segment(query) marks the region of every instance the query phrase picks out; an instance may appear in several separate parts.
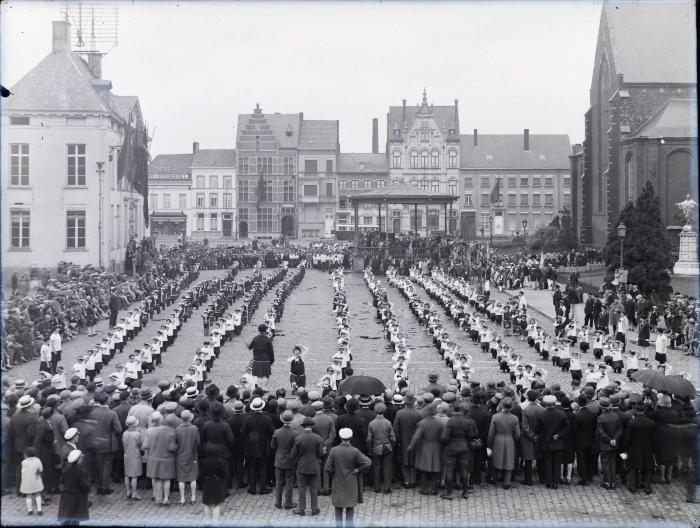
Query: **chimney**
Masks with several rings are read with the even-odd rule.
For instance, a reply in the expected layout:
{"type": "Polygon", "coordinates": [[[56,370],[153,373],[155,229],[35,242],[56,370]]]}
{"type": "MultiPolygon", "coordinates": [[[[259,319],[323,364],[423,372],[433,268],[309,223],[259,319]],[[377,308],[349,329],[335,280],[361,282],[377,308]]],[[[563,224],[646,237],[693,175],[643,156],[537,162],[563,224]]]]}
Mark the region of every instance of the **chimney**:
{"type": "Polygon", "coordinates": [[[87,63],[92,73],[96,79],[101,79],[101,75],[102,71],[101,66],[102,58],[102,54],[96,52],[87,54],[87,63]]]}
{"type": "Polygon", "coordinates": [[[66,21],[53,21],[53,34],[52,51],[55,53],[70,51],[70,37],[71,33],[70,28],[70,24],[66,21]]]}
{"type": "Polygon", "coordinates": [[[303,112],[299,112],[299,117],[300,121],[303,121],[304,117],[304,113],[303,112]]]}
{"type": "Polygon", "coordinates": [[[378,153],[378,120],[377,118],[373,118],[372,123],[372,153],[375,153],[374,154],[378,153]]]}
{"type": "Polygon", "coordinates": [[[478,131],[475,127],[473,134],[473,145],[474,147],[478,147],[478,131]]]}
{"type": "Polygon", "coordinates": [[[455,99],[454,102],[454,108],[455,106],[454,115],[454,121],[457,122],[458,122],[458,99],[455,99]]]}
{"type": "Polygon", "coordinates": [[[194,141],[193,144],[192,148],[193,154],[196,154],[198,152],[199,148],[199,142],[194,141]]]}
{"type": "Polygon", "coordinates": [[[402,123],[402,124],[405,123],[406,119],[406,99],[403,99],[402,103],[403,103],[402,123]]]}
{"type": "Polygon", "coordinates": [[[524,129],[524,149],[525,151],[529,151],[529,129],[524,129]]]}

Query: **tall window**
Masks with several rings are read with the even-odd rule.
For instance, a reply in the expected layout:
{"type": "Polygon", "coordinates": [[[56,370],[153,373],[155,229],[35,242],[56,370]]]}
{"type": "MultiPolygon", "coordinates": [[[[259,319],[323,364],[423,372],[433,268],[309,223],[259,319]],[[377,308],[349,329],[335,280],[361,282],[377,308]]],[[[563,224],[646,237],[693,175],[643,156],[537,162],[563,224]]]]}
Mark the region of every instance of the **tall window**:
{"type": "Polygon", "coordinates": [[[413,168],[417,168],[418,166],[418,155],[417,151],[413,150],[410,153],[410,167],[413,168]]]}
{"type": "Polygon", "coordinates": [[[256,136],[255,138],[256,152],[259,152],[261,149],[261,140],[260,136],[256,136]]]}
{"type": "Polygon", "coordinates": [[[273,202],[273,181],[269,180],[265,180],[263,183],[263,201],[268,202],[273,202]]]}
{"type": "Polygon", "coordinates": [[[571,183],[571,178],[567,176],[563,177],[563,186],[566,187],[570,187],[571,183]]]}
{"type": "MultiPolygon", "coordinates": [[[[625,159],[624,175],[625,173],[625,202],[633,200],[635,195],[635,187],[636,170],[635,159],[630,152],[625,159]]],[[[564,177],[564,186],[569,187],[570,185],[570,177],[564,177]]]]}
{"type": "Polygon", "coordinates": [[[546,193],[545,196],[545,206],[553,206],[553,194],[551,193],[546,193]]]}
{"type": "Polygon", "coordinates": [[[196,196],[196,206],[198,209],[205,208],[205,197],[204,193],[197,193],[196,196]]]}
{"type": "Polygon", "coordinates": [[[352,180],[351,183],[351,189],[354,190],[358,190],[360,185],[360,181],[358,180],[352,180]]]}
{"type": "Polygon", "coordinates": [[[82,186],[86,185],[86,167],[85,144],[69,144],[67,149],[68,157],[67,159],[68,163],[67,167],[68,171],[68,185],[82,186]]]}
{"type": "Polygon", "coordinates": [[[527,194],[521,194],[520,197],[520,205],[523,206],[528,206],[529,204],[529,195],[527,194]]]}
{"type": "Polygon", "coordinates": [[[232,176],[228,175],[224,175],[223,178],[223,188],[226,189],[232,189],[232,176]]]}
{"type": "Polygon", "coordinates": [[[29,185],[29,144],[11,144],[10,148],[11,154],[11,185],[29,185]]]}
{"type": "Polygon", "coordinates": [[[427,227],[432,230],[436,230],[439,229],[439,211],[433,210],[429,210],[427,218],[427,227]]]}
{"type": "Polygon", "coordinates": [[[283,159],[283,174],[288,175],[293,174],[294,172],[294,159],[293,157],[285,156],[283,159]]]}
{"type": "Polygon", "coordinates": [[[397,149],[392,152],[392,167],[395,168],[401,168],[401,154],[400,150],[397,149]]]}
{"type": "Polygon", "coordinates": [[[338,183],[338,189],[341,190],[346,190],[347,181],[345,180],[339,180],[338,183]]]}
{"type": "Polygon", "coordinates": [[[553,187],[553,178],[551,177],[545,177],[545,187],[553,187]]]}
{"type": "Polygon", "coordinates": [[[430,164],[431,168],[439,168],[440,164],[439,163],[439,153],[436,149],[431,152],[431,160],[430,164]]]}
{"type": "Polygon", "coordinates": [[[538,207],[541,206],[541,194],[539,193],[534,193],[532,196],[532,206],[538,207]]]}
{"type": "Polygon", "coordinates": [[[216,213],[211,213],[210,216],[210,230],[213,231],[217,231],[218,229],[218,214],[216,213]]]}
{"type": "Polygon", "coordinates": [[[258,217],[258,232],[270,232],[274,231],[274,216],[272,208],[261,208],[258,217]]]}
{"type": "Polygon", "coordinates": [[[30,212],[25,210],[20,211],[16,210],[10,212],[11,236],[11,248],[29,248],[30,223],[30,212]]]}
{"type": "Polygon", "coordinates": [[[524,176],[520,178],[520,187],[528,187],[529,182],[529,178],[524,176]]]}
{"type": "Polygon", "coordinates": [[[426,127],[424,127],[420,129],[421,142],[426,142],[430,140],[430,129],[426,127]]]}
{"type": "Polygon", "coordinates": [[[333,172],[333,160],[326,160],[326,173],[328,174],[332,174],[333,172]]]}
{"type": "Polygon", "coordinates": [[[490,203],[490,194],[488,193],[481,193],[480,204],[481,208],[488,207],[489,207],[490,203]]]}
{"type": "Polygon", "coordinates": [[[326,182],[325,186],[326,188],[326,196],[328,197],[332,197],[333,195],[333,183],[331,182],[326,182]]]}
{"type": "Polygon", "coordinates": [[[248,201],[249,185],[249,181],[243,180],[238,182],[238,202],[242,202],[244,203],[248,201]]]}
{"type": "Polygon", "coordinates": [[[464,206],[467,207],[473,207],[473,195],[470,193],[464,195],[464,206]]]}
{"type": "Polygon", "coordinates": [[[309,197],[313,197],[317,196],[318,192],[317,190],[317,186],[312,184],[313,185],[304,185],[303,188],[304,196],[309,197]]]}
{"type": "Polygon", "coordinates": [[[238,168],[239,174],[243,175],[247,175],[248,173],[249,165],[249,161],[248,157],[239,157],[238,162],[238,168]]]}
{"type": "Polygon", "coordinates": [[[66,228],[66,247],[70,249],[73,248],[85,248],[86,239],[85,241],[86,218],[85,211],[70,211],[67,213],[66,228]]]}
{"type": "Polygon", "coordinates": [[[283,181],[283,202],[291,202],[295,200],[294,183],[291,181],[283,181]]]}
{"type": "Polygon", "coordinates": [[[428,180],[424,179],[421,182],[421,189],[427,191],[429,186],[429,184],[428,180]]]}
{"type": "Polygon", "coordinates": [[[228,209],[232,208],[232,193],[223,193],[223,208],[228,209]]]}
{"type": "Polygon", "coordinates": [[[507,201],[508,206],[515,206],[517,205],[516,200],[516,194],[514,193],[509,193],[508,196],[508,203],[507,201]]]}
{"type": "Polygon", "coordinates": [[[210,208],[218,208],[218,193],[210,193],[209,198],[210,198],[209,205],[210,208]]]}
{"type": "Polygon", "coordinates": [[[205,188],[205,176],[203,175],[199,175],[197,176],[196,177],[196,188],[200,189],[205,188]]]}
{"type": "Polygon", "coordinates": [[[218,187],[218,176],[214,175],[213,175],[209,177],[209,188],[212,189],[217,189],[218,187]]]}
{"type": "Polygon", "coordinates": [[[449,183],[448,189],[450,194],[454,196],[458,195],[457,194],[457,181],[455,180],[450,180],[449,183]]]}
{"type": "Polygon", "coordinates": [[[364,180],[364,190],[370,190],[372,187],[372,181],[370,180],[364,180]]]}
{"type": "Polygon", "coordinates": [[[473,177],[469,176],[468,176],[464,178],[464,187],[467,188],[472,188],[473,186],[473,177]]]}
{"type": "Polygon", "coordinates": [[[571,194],[567,192],[563,194],[563,202],[564,207],[569,208],[571,207],[571,194]]]}
{"type": "Polygon", "coordinates": [[[516,187],[517,185],[517,178],[515,177],[508,177],[508,179],[507,186],[511,188],[516,187]]]}
{"type": "Polygon", "coordinates": [[[450,150],[448,154],[448,167],[451,168],[457,168],[457,154],[456,150],[450,150]]]}
{"type": "Polygon", "coordinates": [[[154,210],[158,208],[158,194],[151,194],[149,195],[150,205],[150,209],[154,210]]]}
{"type": "Polygon", "coordinates": [[[422,151],[421,154],[421,168],[428,168],[429,164],[429,155],[428,151],[422,151]]]}
{"type": "Polygon", "coordinates": [[[185,210],[187,208],[186,201],[186,194],[179,194],[179,207],[181,210],[185,210]]]}
{"type": "Polygon", "coordinates": [[[171,205],[170,200],[170,194],[164,194],[163,197],[163,208],[166,209],[170,209],[171,205]]]}
{"type": "Polygon", "coordinates": [[[204,213],[198,213],[197,216],[196,224],[196,228],[199,232],[204,230],[204,213]]]}
{"type": "Polygon", "coordinates": [[[272,161],[272,157],[257,157],[257,170],[259,175],[262,172],[264,174],[272,174],[272,168],[273,164],[272,161]]]}
{"type": "Polygon", "coordinates": [[[541,177],[537,176],[539,177],[533,177],[532,180],[532,186],[535,187],[541,187],[541,177]]]}
{"type": "Polygon", "coordinates": [[[481,188],[489,188],[490,186],[490,177],[487,175],[481,177],[480,184],[481,188]]]}
{"type": "Polygon", "coordinates": [[[436,193],[440,192],[439,191],[439,181],[437,180],[432,180],[431,183],[431,192],[436,193]]]}

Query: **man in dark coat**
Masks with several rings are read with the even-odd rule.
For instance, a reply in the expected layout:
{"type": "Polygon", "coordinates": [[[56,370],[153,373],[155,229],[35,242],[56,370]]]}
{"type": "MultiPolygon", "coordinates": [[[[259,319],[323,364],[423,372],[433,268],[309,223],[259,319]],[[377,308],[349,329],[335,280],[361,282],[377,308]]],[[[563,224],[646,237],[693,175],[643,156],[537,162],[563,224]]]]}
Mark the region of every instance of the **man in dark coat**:
{"type": "Polygon", "coordinates": [[[600,398],[599,403],[602,412],[597,421],[597,444],[600,454],[603,477],[602,487],[609,489],[615,489],[615,484],[616,456],[618,448],[618,442],[622,435],[621,423],[618,415],[612,411],[610,400],[607,398],[600,398]]]}
{"type": "Polygon", "coordinates": [[[284,504],[284,509],[291,509],[296,507],[296,503],[292,503],[293,491],[294,461],[290,455],[298,433],[290,426],[293,416],[291,411],[287,410],[282,413],[281,418],[283,426],[275,431],[272,437],[271,444],[272,449],[275,453],[274,459],[275,475],[275,507],[279,509],[282,508],[282,500],[283,490],[285,499],[284,504]]]}
{"type": "Polygon", "coordinates": [[[561,307],[561,302],[563,298],[563,295],[558,285],[554,285],[555,290],[552,298],[556,316],[561,316],[563,315],[561,307]]]}
{"type": "Polygon", "coordinates": [[[314,423],[312,418],[307,417],[302,421],[303,431],[296,438],[289,457],[296,462],[298,493],[298,509],[292,510],[295,515],[305,515],[306,495],[307,488],[309,489],[311,498],[311,516],[317,515],[321,512],[318,506],[318,484],[320,473],[320,462],[324,452],[323,442],[320,436],[312,431],[314,423]]]}
{"type": "Polygon", "coordinates": [[[633,406],[633,413],[628,422],[622,449],[627,454],[628,482],[629,489],[633,494],[643,487],[647,495],[652,493],[651,476],[654,466],[654,442],[655,422],[645,414],[645,407],[641,395],[634,394],[630,396],[630,402],[633,406]]]}
{"type": "Polygon", "coordinates": [[[57,518],[60,522],[68,524],[75,524],[89,519],[89,510],[88,495],[90,488],[87,475],[83,468],[83,456],[80,450],[74,450],[67,456],[67,465],[63,471],[62,480],[62,489],[57,518]]]}
{"type": "Polygon", "coordinates": [[[577,471],[579,475],[578,485],[589,485],[592,480],[593,474],[593,468],[596,460],[593,451],[596,439],[597,417],[590,409],[587,405],[588,401],[585,395],[579,395],[577,402],[579,407],[575,412],[573,418],[573,424],[574,446],[576,454],[576,459],[577,471]]]}
{"type": "Polygon", "coordinates": [[[100,392],[94,396],[95,405],[90,409],[90,418],[96,422],[94,434],[97,476],[96,481],[98,495],[107,495],[113,493],[110,484],[114,454],[119,447],[118,439],[121,435],[122,429],[117,414],[107,406],[107,394],[100,392]]]}
{"type": "Polygon", "coordinates": [[[415,396],[411,393],[407,393],[404,399],[405,407],[397,412],[393,424],[397,442],[396,447],[399,451],[403,479],[402,486],[406,488],[416,487],[415,453],[408,451],[408,447],[419,422],[422,418],[422,414],[415,407],[415,396]]]}
{"type": "Polygon", "coordinates": [[[37,428],[38,418],[31,410],[35,400],[29,395],[24,395],[18,400],[17,409],[10,419],[10,426],[9,437],[12,445],[13,461],[13,465],[15,473],[14,480],[18,495],[20,494],[21,464],[24,457],[24,450],[28,447],[33,446],[37,428]]]}
{"type": "Polygon", "coordinates": [[[485,392],[481,390],[472,395],[472,404],[469,410],[469,415],[475,422],[479,432],[479,436],[482,441],[482,447],[478,449],[473,450],[474,459],[473,460],[473,471],[470,484],[478,485],[481,484],[481,478],[483,466],[483,462],[486,458],[486,447],[491,418],[485,406],[485,392]]]}
{"type": "Polygon", "coordinates": [[[465,404],[457,405],[454,413],[449,419],[444,427],[442,435],[443,451],[445,456],[446,478],[446,489],[441,498],[451,500],[454,487],[454,471],[459,471],[463,488],[462,497],[466,499],[468,495],[469,472],[471,465],[471,444],[480,436],[475,421],[468,414],[468,408],[465,404]]]}
{"type": "Polygon", "coordinates": [[[537,460],[541,460],[538,447],[541,425],[541,419],[545,409],[536,401],[539,395],[537,391],[530,389],[527,393],[527,398],[528,402],[522,410],[520,444],[520,454],[523,461],[523,467],[524,479],[521,484],[529,486],[533,485],[533,461],[537,460]]]}
{"type": "MultiPolygon", "coordinates": [[[[336,423],[337,430],[344,428],[352,430],[352,437],[349,442],[367,456],[367,447],[366,443],[367,431],[367,424],[364,419],[357,415],[359,404],[354,398],[350,398],[347,402],[345,406],[347,412],[339,416],[336,423]]],[[[363,494],[364,484],[362,475],[358,475],[358,502],[363,503],[363,494]]]]}
{"type": "MultiPolygon", "coordinates": [[[[321,467],[324,467],[331,448],[333,447],[336,436],[335,422],[337,418],[330,411],[333,401],[327,398],[325,402],[320,402],[320,407],[315,401],[313,406],[318,407],[314,417],[314,423],[312,430],[321,437],[324,443],[325,453],[321,461],[321,467]]],[[[324,471],[321,472],[320,495],[330,495],[331,492],[329,475],[324,471]]]]}
{"type": "Polygon", "coordinates": [[[566,435],[569,434],[569,422],[564,412],[555,406],[556,401],[556,397],[552,395],[547,395],[542,399],[546,409],[541,418],[540,443],[540,448],[544,465],[545,476],[545,480],[547,488],[557,489],[561,476],[561,465],[563,452],[566,444],[565,439],[566,435]]]}
{"type": "Polygon", "coordinates": [[[234,475],[237,483],[237,488],[241,489],[246,486],[246,475],[244,469],[245,449],[244,451],[245,442],[241,432],[244,422],[245,417],[244,413],[245,407],[241,401],[235,401],[232,407],[232,414],[228,417],[227,422],[234,436],[234,444],[231,452],[229,478],[228,488],[232,488],[234,475]]]}
{"type": "Polygon", "coordinates": [[[267,487],[267,461],[270,454],[272,436],[274,432],[274,427],[270,416],[262,412],[265,404],[261,398],[254,398],[250,405],[252,413],[245,417],[240,433],[244,443],[244,452],[246,465],[248,469],[248,493],[256,495],[258,485],[260,494],[266,494],[273,491],[267,487]]]}
{"type": "Polygon", "coordinates": [[[115,327],[117,323],[118,317],[118,313],[121,307],[121,300],[115,293],[113,287],[110,295],[108,308],[110,313],[109,318],[109,325],[110,329],[115,327]]]}
{"type": "Polygon", "coordinates": [[[434,389],[438,389],[440,397],[445,390],[445,385],[438,383],[439,377],[437,373],[432,373],[428,375],[428,384],[423,388],[423,392],[430,392],[434,389]]]}
{"type": "Polygon", "coordinates": [[[272,364],[274,363],[274,350],[272,340],[267,335],[267,326],[261,323],[258,327],[259,332],[247,346],[249,350],[253,350],[253,370],[252,375],[258,378],[258,385],[262,387],[263,383],[263,379],[269,378],[272,364]]]}

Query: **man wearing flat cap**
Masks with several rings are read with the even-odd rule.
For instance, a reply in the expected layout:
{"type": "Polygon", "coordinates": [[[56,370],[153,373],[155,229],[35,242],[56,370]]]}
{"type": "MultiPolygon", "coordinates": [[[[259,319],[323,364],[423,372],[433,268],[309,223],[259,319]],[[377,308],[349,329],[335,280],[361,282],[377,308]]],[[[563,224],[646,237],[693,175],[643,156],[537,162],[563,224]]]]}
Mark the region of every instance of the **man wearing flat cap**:
{"type": "Polygon", "coordinates": [[[542,401],[545,407],[545,411],[542,415],[541,419],[540,440],[540,447],[544,464],[545,480],[547,488],[557,489],[561,475],[561,469],[562,457],[565,446],[565,441],[566,435],[570,433],[568,420],[565,414],[559,407],[555,405],[557,401],[555,396],[550,394],[544,397],[542,401]]]}
{"type": "Polygon", "coordinates": [[[317,515],[320,511],[318,507],[318,489],[321,466],[321,458],[326,453],[321,437],[312,431],[314,423],[313,418],[305,417],[302,423],[303,430],[297,437],[291,451],[290,458],[296,462],[298,493],[298,508],[292,512],[296,515],[305,515],[306,495],[307,488],[309,489],[311,498],[311,516],[317,515]]]}

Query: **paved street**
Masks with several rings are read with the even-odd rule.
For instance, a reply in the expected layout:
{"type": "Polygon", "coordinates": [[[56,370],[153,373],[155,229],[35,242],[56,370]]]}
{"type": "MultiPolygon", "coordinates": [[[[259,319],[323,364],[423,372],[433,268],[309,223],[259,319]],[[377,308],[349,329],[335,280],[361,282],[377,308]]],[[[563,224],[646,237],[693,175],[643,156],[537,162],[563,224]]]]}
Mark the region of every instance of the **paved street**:
{"type": "MultiPolygon", "coordinates": [[[[517,486],[508,491],[489,485],[478,487],[468,501],[456,500],[448,503],[436,497],[421,496],[414,490],[396,489],[391,496],[367,492],[365,502],[357,511],[357,523],[373,526],[480,523],[484,522],[513,523],[521,521],[650,524],[672,522],[697,526],[700,522],[700,506],[686,504],[684,488],[679,481],[670,486],[655,484],[653,496],[633,495],[621,488],[611,492],[597,486],[550,489],[517,486]]],[[[309,387],[318,382],[336,348],[337,331],[331,310],[333,291],[328,273],[311,269],[288,299],[283,317],[278,325],[279,335],[275,340],[276,357],[270,387],[289,386],[289,365],[286,360],[294,344],[301,343],[311,348],[305,362],[309,387]]],[[[374,316],[371,296],[359,273],[347,273],[345,282],[352,329],[351,336],[355,371],[376,376],[391,385],[391,356],[381,325],[374,316]]],[[[273,526],[318,526],[333,523],[333,514],[329,497],[320,497],[321,515],[302,519],[274,508],[272,496],[260,497],[237,492],[223,506],[222,521],[243,526],[264,523],[273,526]]],[[[409,366],[409,379],[413,387],[422,387],[429,372],[436,371],[445,380],[449,373],[423,328],[419,326],[405,299],[381,277],[413,353],[409,366]]],[[[92,498],[91,518],[102,521],[140,525],[161,523],[164,510],[149,501],[125,503],[123,486],[118,485],[113,496],[92,498]]],[[[211,373],[212,380],[223,389],[240,378],[251,356],[245,345],[257,332],[256,328],[274,295],[272,290],[262,301],[253,319],[245,328],[241,336],[224,345],[211,373]]],[[[175,343],[164,356],[163,366],[144,378],[144,385],[153,387],[158,379],[169,378],[184,371],[191,360],[195,348],[202,344],[201,307],[183,326],[175,343]]],[[[450,323],[446,326],[451,336],[474,356],[475,377],[481,381],[507,379],[490,356],[484,355],[450,323]]],[[[24,500],[10,495],[3,499],[2,520],[4,524],[34,524],[24,514],[24,500]]],[[[182,507],[173,505],[167,514],[171,525],[191,525],[203,521],[203,506],[199,505],[182,507]]],[[[96,339],[82,336],[65,345],[64,355],[67,366],[96,339]]],[[[32,380],[39,362],[31,361],[5,374],[32,380]]],[[[537,362],[534,351],[514,337],[505,339],[523,353],[527,362],[537,362]]],[[[541,304],[543,311],[550,292],[526,291],[531,305],[541,304]]],[[[569,375],[549,367],[550,379],[568,387],[569,375]]],[[[55,519],[58,497],[45,508],[45,521],[55,519]]],[[[155,325],[148,325],[135,343],[155,332],[155,325]]],[[[204,271],[201,280],[224,273],[220,271],[204,271]]],[[[418,286],[417,292],[428,301],[428,294],[418,286]]],[[[107,330],[103,320],[98,327],[98,333],[107,330]]],[[[243,270],[237,278],[245,278],[250,271],[243,270]]],[[[130,343],[124,353],[137,345],[130,343]]]]}

